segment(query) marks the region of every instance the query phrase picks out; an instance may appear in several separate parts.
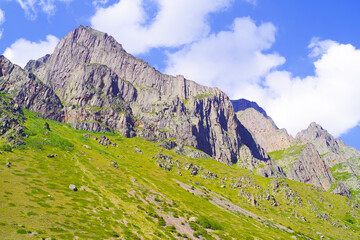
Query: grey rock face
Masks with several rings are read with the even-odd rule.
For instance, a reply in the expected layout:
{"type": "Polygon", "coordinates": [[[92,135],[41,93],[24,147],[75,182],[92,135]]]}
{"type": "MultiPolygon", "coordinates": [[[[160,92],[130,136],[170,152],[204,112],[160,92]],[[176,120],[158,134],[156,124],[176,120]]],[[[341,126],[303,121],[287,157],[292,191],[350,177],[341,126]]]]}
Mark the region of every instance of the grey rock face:
{"type": "Polygon", "coordinates": [[[0,91],[10,95],[15,102],[19,105],[32,111],[42,114],[46,118],[63,122],[64,116],[62,109],[62,105],[60,100],[52,89],[39,81],[34,74],[28,72],[13,64],[1,54],[0,59],[0,91]]]}
{"type": "Polygon", "coordinates": [[[22,110],[11,98],[1,95],[0,96],[0,136],[3,136],[5,139],[7,144],[10,144],[11,147],[13,147],[24,144],[24,137],[26,136],[23,125],[24,117],[22,110]]]}
{"type": "Polygon", "coordinates": [[[316,149],[314,145],[309,143],[305,147],[299,156],[296,162],[289,168],[289,172],[287,174],[288,178],[294,180],[301,182],[308,183],[322,188],[325,190],[329,190],[332,182],[336,181],[335,180],[329,168],[324,161],[320,156],[316,149]]]}
{"type": "Polygon", "coordinates": [[[234,108],[235,112],[244,111],[251,108],[256,110],[258,112],[262,114],[263,116],[268,117],[266,111],[262,108],[255,102],[250,101],[245,99],[239,99],[237,100],[231,100],[232,103],[234,108]]]}
{"type": "Polygon", "coordinates": [[[248,108],[244,110],[236,113],[239,120],[244,127],[249,130],[257,143],[267,152],[271,152],[280,150],[288,148],[296,143],[295,139],[289,135],[285,129],[279,129],[271,118],[264,113],[260,112],[253,108],[248,108]]]}
{"type": "Polygon", "coordinates": [[[245,145],[243,145],[240,149],[240,156],[239,160],[237,164],[239,167],[251,170],[251,171],[256,169],[258,174],[261,176],[268,177],[286,177],[286,175],[281,167],[277,166],[277,164],[271,159],[264,160],[260,160],[254,157],[251,153],[250,149],[245,145]]]}
{"type": "Polygon", "coordinates": [[[38,68],[42,65],[49,59],[50,55],[51,54],[48,54],[44,56],[37,60],[31,60],[26,64],[25,69],[26,70],[30,72],[36,69],[37,68],[38,68]]]}
{"type": "Polygon", "coordinates": [[[136,135],[151,141],[159,141],[169,138],[176,138],[188,145],[196,148],[224,163],[231,164],[236,162],[239,152],[239,146],[243,143],[248,145],[253,155],[260,159],[268,159],[267,155],[237,119],[229,99],[223,92],[216,88],[205,87],[188,80],[181,76],[171,76],[162,74],[147,63],[127,53],[111,36],[87,27],[80,26],[62,39],[52,55],[29,63],[27,69],[31,70],[46,86],[57,92],[61,100],[65,103],[64,114],[64,121],[72,124],[75,128],[93,131],[105,131],[109,128],[119,131],[125,136],[130,137],[136,135]]]}
{"type": "MultiPolygon", "coordinates": [[[[355,149],[355,148],[347,146],[342,140],[336,139],[324,129],[319,125],[313,122],[309,126],[306,130],[299,132],[296,137],[299,141],[312,143],[325,161],[333,169],[335,175],[344,175],[348,177],[341,180],[341,185],[348,189],[356,191],[360,190],[360,181],[358,177],[360,174],[359,166],[360,168],[360,152],[355,149]]],[[[334,192],[342,192],[338,188],[338,190],[334,192]]]]}
{"type": "Polygon", "coordinates": [[[336,187],[332,192],[332,193],[344,196],[350,199],[352,199],[352,196],[350,191],[348,187],[342,182],[338,182],[336,187]]]}
{"type": "Polygon", "coordinates": [[[303,142],[310,142],[315,146],[319,153],[320,154],[325,154],[329,152],[332,152],[337,154],[341,153],[341,149],[345,146],[345,143],[338,139],[336,139],[331,135],[324,129],[319,125],[314,122],[309,125],[309,127],[305,130],[303,130],[296,135],[296,139],[303,142]]]}
{"type": "Polygon", "coordinates": [[[166,149],[170,150],[174,149],[177,145],[176,142],[175,142],[171,140],[167,140],[162,142],[157,146],[160,146],[166,149]]]}

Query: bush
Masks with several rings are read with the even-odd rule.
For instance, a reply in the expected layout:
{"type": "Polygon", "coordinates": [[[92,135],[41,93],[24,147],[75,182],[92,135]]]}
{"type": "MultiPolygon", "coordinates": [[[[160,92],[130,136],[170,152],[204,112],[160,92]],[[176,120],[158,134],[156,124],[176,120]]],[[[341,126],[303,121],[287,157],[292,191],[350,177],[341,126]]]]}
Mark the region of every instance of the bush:
{"type": "Polygon", "coordinates": [[[16,232],[19,234],[27,234],[27,231],[24,229],[18,229],[16,232]]]}
{"type": "Polygon", "coordinates": [[[193,222],[190,221],[189,224],[191,229],[195,231],[197,231],[199,228],[197,224],[193,222]]]}
{"type": "Polygon", "coordinates": [[[165,226],[166,224],[166,223],[163,217],[160,217],[158,221],[158,224],[161,226],[165,226]]]}
{"type": "Polygon", "coordinates": [[[202,216],[200,216],[197,221],[198,224],[204,228],[206,228],[214,230],[223,230],[223,228],[220,223],[212,219],[209,219],[202,216]]]}
{"type": "Polygon", "coordinates": [[[152,217],[160,219],[159,218],[161,217],[151,208],[146,211],[148,215],[152,217]]]}
{"type": "Polygon", "coordinates": [[[3,151],[12,152],[12,148],[11,145],[7,144],[4,144],[2,147],[2,149],[3,151]]]}
{"type": "Polygon", "coordinates": [[[45,121],[44,128],[45,129],[49,131],[50,131],[50,127],[48,123],[46,122],[45,121]]]}

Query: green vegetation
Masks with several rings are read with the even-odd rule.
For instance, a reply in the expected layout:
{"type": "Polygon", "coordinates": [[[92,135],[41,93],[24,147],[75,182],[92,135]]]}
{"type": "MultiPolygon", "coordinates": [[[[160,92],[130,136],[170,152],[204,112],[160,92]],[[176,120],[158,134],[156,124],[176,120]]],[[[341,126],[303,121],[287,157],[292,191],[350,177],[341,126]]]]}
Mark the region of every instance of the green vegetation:
{"type": "Polygon", "coordinates": [[[201,226],[204,228],[215,230],[223,230],[223,228],[220,223],[212,219],[207,218],[203,216],[200,216],[196,222],[201,226]]]}
{"type": "MultiPolygon", "coordinates": [[[[228,166],[209,159],[191,159],[178,155],[171,151],[158,147],[158,143],[153,143],[137,138],[125,138],[116,133],[91,133],[72,129],[69,125],[43,119],[36,114],[25,110],[26,144],[17,148],[13,148],[12,152],[4,151],[0,154],[0,196],[1,208],[0,239],[39,239],[43,238],[62,239],[164,239],[186,238],[192,236],[208,239],[292,239],[292,235],[299,239],[319,239],[317,232],[321,232],[325,239],[360,239],[360,214],[355,202],[340,196],[321,191],[309,185],[284,179],[282,180],[260,177],[236,166],[228,166]],[[183,166],[191,163],[202,168],[196,176],[191,176],[191,172],[175,164],[170,172],[157,166],[154,157],[159,153],[170,156],[173,162],[183,166]],[[94,139],[104,135],[119,146],[102,146],[94,139]],[[263,221],[230,209],[233,205],[262,217],[263,221]],[[208,171],[217,174],[217,178],[211,179],[202,177],[203,173],[208,171]],[[256,207],[247,199],[251,194],[257,201],[256,207]],[[240,187],[231,187],[239,178],[243,179],[240,187]],[[276,199],[278,205],[274,207],[274,202],[266,197],[268,193],[276,199]],[[79,191],[69,190],[69,184],[75,184],[79,191]],[[190,217],[196,217],[196,222],[189,221],[190,217]],[[276,181],[280,182],[277,188],[273,188],[276,181]],[[184,188],[180,183],[194,187],[184,188]],[[218,199],[218,203],[214,205],[215,195],[218,199]],[[136,152],[134,148],[140,149],[142,153],[136,152]],[[12,163],[11,167],[5,166],[8,162],[12,163]]],[[[4,139],[0,138],[0,146],[6,144],[4,139]]]]}
{"type": "Polygon", "coordinates": [[[295,145],[293,146],[283,150],[273,151],[275,152],[270,152],[268,153],[271,158],[275,160],[275,161],[280,159],[286,156],[297,158],[298,156],[301,152],[304,149],[305,145],[295,145]]]}
{"type": "Polygon", "coordinates": [[[10,145],[6,143],[4,143],[1,148],[1,150],[9,152],[12,152],[12,148],[11,145],[10,145]]]}
{"type": "Polygon", "coordinates": [[[195,99],[200,99],[210,97],[214,95],[211,93],[207,93],[205,94],[200,94],[195,96],[195,99]]]}

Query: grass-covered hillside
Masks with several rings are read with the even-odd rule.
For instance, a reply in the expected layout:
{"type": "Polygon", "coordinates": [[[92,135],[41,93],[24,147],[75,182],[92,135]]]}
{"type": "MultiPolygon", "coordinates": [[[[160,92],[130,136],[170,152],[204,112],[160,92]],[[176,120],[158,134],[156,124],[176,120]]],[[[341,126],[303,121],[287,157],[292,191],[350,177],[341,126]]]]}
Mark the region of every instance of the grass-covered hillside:
{"type": "Polygon", "coordinates": [[[30,112],[25,112],[25,120],[21,123],[27,136],[23,140],[26,144],[10,149],[4,136],[0,141],[2,148],[0,156],[0,239],[175,239],[350,239],[360,239],[360,213],[357,203],[344,197],[328,193],[308,185],[284,179],[262,178],[235,166],[227,166],[210,159],[191,159],[176,154],[153,143],[137,138],[125,138],[116,133],[93,133],[74,130],[68,125],[43,119],[30,112]],[[77,191],[69,189],[70,184],[76,185],[77,191]]]}

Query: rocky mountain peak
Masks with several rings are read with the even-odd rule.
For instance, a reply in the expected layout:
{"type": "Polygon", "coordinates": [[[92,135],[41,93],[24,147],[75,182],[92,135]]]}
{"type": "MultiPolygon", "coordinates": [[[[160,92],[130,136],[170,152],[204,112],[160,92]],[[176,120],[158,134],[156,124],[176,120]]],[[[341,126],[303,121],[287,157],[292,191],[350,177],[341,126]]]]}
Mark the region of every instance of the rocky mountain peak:
{"type": "MultiPolygon", "coordinates": [[[[104,131],[115,130],[128,137],[137,136],[152,141],[162,141],[169,138],[177,139],[180,145],[195,147],[216,159],[227,164],[232,164],[238,161],[240,145],[244,144],[248,146],[253,156],[261,161],[269,157],[237,119],[230,100],[227,95],[217,88],[206,87],[186,79],[182,75],[174,76],[162,74],[146,62],[127,53],[119,43],[112,37],[89,27],[80,26],[61,39],[52,54],[28,63],[26,69],[18,69],[22,72],[21,77],[33,85],[42,85],[45,96],[39,96],[43,99],[47,99],[48,109],[56,109],[56,115],[52,118],[63,122],[70,123],[74,128],[92,131],[104,131]]],[[[41,99],[36,98],[32,105],[44,115],[45,111],[41,99]]],[[[15,79],[19,74],[10,75],[11,82],[15,83],[15,79]]],[[[0,78],[0,84],[6,84],[5,78],[0,78]]],[[[29,108],[25,102],[20,102],[22,106],[29,108]]],[[[27,99],[23,93],[22,98],[27,99]]]]}
{"type": "Polygon", "coordinates": [[[256,110],[258,112],[262,114],[266,117],[268,117],[266,111],[262,108],[255,102],[247,100],[247,99],[242,98],[242,99],[235,100],[231,100],[231,101],[233,105],[235,113],[236,112],[243,111],[247,109],[252,108],[256,110]]]}
{"type": "Polygon", "coordinates": [[[296,139],[300,141],[300,142],[309,143],[313,143],[320,154],[324,154],[329,152],[340,153],[340,149],[345,145],[341,140],[337,139],[336,139],[326,130],[320,125],[314,122],[312,122],[307,129],[301,131],[296,135],[296,139]]]}
{"type": "Polygon", "coordinates": [[[266,113],[256,102],[252,102],[245,99],[241,99],[237,100],[231,100],[239,120],[250,132],[253,136],[257,143],[267,152],[271,152],[287,148],[296,143],[292,136],[289,135],[285,129],[279,129],[271,118],[266,113]]]}
{"type": "Polygon", "coordinates": [[[329,138],[327,139],[333,138],[328,132],[327,130],[326,130],[320,125],[315,122],[312,122],[308,127],[308,128],[299,132],[295,137],[301,141],[304,141],[311,142],[311,141],[316,139],[317,138],[329,138]]]}
{"type": "Polygon", "coordinates": [[[317,122],[314,122],[310,123],[310,124],[308,128],[313,128],[323,130],[322,126],[316,123],[317,122]]]}

